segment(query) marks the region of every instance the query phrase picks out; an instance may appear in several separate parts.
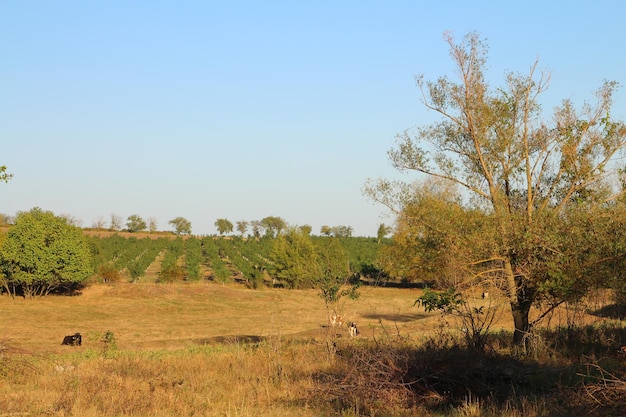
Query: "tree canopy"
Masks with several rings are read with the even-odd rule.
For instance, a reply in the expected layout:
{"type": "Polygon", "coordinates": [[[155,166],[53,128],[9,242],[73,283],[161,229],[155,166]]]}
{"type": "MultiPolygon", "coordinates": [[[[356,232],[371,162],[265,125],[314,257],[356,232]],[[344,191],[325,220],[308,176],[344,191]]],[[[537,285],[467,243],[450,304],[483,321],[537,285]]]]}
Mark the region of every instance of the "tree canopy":
{"type": "Polygon", "coordinates": [[[135,214],[128,217],[126,225],[127,225],[127,230],[132,233],[135,233],[140,232],[146,230],[147,226],[147,225],[144,219],[138,215],[135,214]]]}
{"type": "MultiPolygon", "coordinates": [[[[584,252],[586,246],[572,246],[565,231],[576,226],[581,234],[594,228],[595,220],[625,192],[619,185],[622,173],[614,157],[626,144],[626,126],[611,116],[614,93],[618,84],[608,80],[596,91],[594,103],[586,103],[578,110],[570,100],[564,100],[554,111],[551,119],[546,119],[538,99],[548,86],[549,75],[537,71],[537,61],[532,65],[528,74],[507,73],[504,85],[494,88],[486,82],[487,47],[476,33],[469,33],[457,44],[449,33],[445,35],[459,80],[442,77],[434,81],[425,81],[423,76],[416,77],[423,104],[440,116],[442,120],[401,133],[389,154],[393,166],[402,171],[412,171],[456,185],[462,198],[458,209],[480,212],[492,235],[482,240],[485,245],[472,255],[464,269],[469,277],[492,280],[499,284],[510,300],[515,326],[514,338],[518,343],[529,329],[529,312],[532,304],[560,294],[550,305],[555,305],[575,288],[582,289],[580,275],[567,267],[576,259],[595,266],[609,261],[606,257],[595,258],[584,252]]],[[[366,191],[371,197],[401,213],[400,225],[421,224],[421,238],[437,236],[436,227],[430,227],[425,211],[419,209],[420,199],[413,199],[413,187],[384,180],[367,184],[366,191]]],[[[448,220],[459,210],[448,210],[448,220]]],[[[455,237],[463,236],[461,229],[455,232],[455,237]]]]}
{"type": "Polygon", "coordinates": [[[242,221],[237,221],[236,224],[237,231],[240,233],[241,237],[244,237],[245,234],[248,229],[249,225],[249,223],[248,221],[240,220],[242,221]]]}
{"type": "Polygon", "coordinates": [[[28,212],[17,213],[14,225],[8,231],[0,249],[0,267],[3,288],[14,296],[20,293],[25,297],[42,296],[60,288],[70,288],[85,281],[93,272],[91,253],[80,228],[68,224],[66,219],[56,216],[51,212],[35,208],[28,212]]]}
{"type": "Polygon", "coordinates": [[[216,227],[220,235],[222,235],[226,233],[231,233],[233,230],[233,223],[228,220],[224,218],[220,218],[222,219],[217,219],[214,224],[216,227]]]}
{"type": "Polygon", "coordinates": [[[182,217],[176,217],[176,218],[169,221],[169,224],[173,226],[176,234],[181,235],[183,234],[190,235],[192,230],[192,226],[190,221],[182,217]]]}
{"type": "Polygon", "coordinates": [[[269,216],[264,218],[260,221],[261,226],[265,231],[265,236],[270,237],[274,237],[276,236],[287,227],[286,221],[280,217],[274,216],[269,216]]]}
{"type": "Polygon", "coordinates": [[[293,227],[288,229],[285,233],[278,235],[273,245],[271,256],[273,262],[274,274],[276,277],[285,283],[291,288],[314,287],[321,274],[318,252],[310,237],[298,228],[293,227]]]}

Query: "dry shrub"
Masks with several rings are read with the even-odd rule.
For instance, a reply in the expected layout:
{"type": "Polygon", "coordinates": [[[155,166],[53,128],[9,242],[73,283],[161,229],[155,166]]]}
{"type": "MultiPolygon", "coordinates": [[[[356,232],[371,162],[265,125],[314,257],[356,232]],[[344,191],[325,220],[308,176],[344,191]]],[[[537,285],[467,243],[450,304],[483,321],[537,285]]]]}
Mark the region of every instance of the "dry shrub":
{"type": "MultiPolygon", "coordinates": [[[[338,409],[356,408],[357,412],[372,415],[383,414],[392,410],[410,410],[417,402],[416,398],[419,387],[423,387],[420,380],[411,378],[410,369],[414,361],[415,347],[408,339],[387,337],[371,342],[364,339],[337,344],[337,359],[329,370],[318,374],[316,378],[319,385],[315,393],[321,400],[331,400],[338,409]]],[[[437,395],[425,389],[419,394],[424,396],[437,395]]]]}
{"type": "Polygon", "coordinates": [[[424,415],[454,410],[452,415],[519,415],[520,410],[526,410],[526,416],[536,416],[545,415],[539,407],[534,408],[528,404],[541,404],[541,400],[529,401],[535,394],[555,387],[561,371],[528,359],[522,360],[509,355],[504,355],[493,352],[482,352],[456,345],[434,349],[429,345],[417,345],[409,339],[397,336],[372,341],[362,340],[347,342],[339,346],[335,365],[328,371],[317,376],[319,398],[333,401],[337,409],[353,408],[366,415],[399,415],[418,411],[424,415]]]}

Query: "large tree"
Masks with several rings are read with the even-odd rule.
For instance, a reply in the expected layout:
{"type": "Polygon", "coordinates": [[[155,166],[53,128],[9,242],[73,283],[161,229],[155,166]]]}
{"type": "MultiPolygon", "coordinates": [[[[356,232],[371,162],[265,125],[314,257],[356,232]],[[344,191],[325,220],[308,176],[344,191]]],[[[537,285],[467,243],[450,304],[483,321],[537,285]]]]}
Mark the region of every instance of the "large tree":
{"type": "Polygon", "coordinates": [[[28,298],[46,295],[51,291],[61,288],[68,289],[86,280],[93,272],[90,251],[80,228],[70,225],[65,218],[56,216],[51,212],[35,208],[30,211],[20,213],[16,216],[15,223],[9,230],[0,249],[0,266],[2,286],[13,296],[20,293],[28,298]]]}
{"type": "MultiPolygon", "coordinates": [[[[469,33],[457,44],[449,33],[445,35],[458,79],[441,78],[426,82],[422,76],[417,77],[423,104],[441,117],[440,121],[398,134],[396,145],[388,152],[392,163],[400,171],[413,171],[456,184],[461,190],[469,207],[483,210],[493,226],[494,233],[489,242],[489,257],[474,259],[471,266],[477,277],[498,272],[511,305],[515,329],[514,340],[519,343],[529,328],[529,312],[533,303],[549,295],[570,293],[565,287],[576,287],[576,277],[571,276],[573,260],[585,254],[569,243],[562,233],[570,227],[584,227],[575,220],[587,213],[593,213],[615,200],[624,191],[614,185],[620,173],[614,157],[626,144],[626,128],[623,122],[612,119],[611,110],[617,83],[607,81],[597,90],[594,101],[577,109],[569,99],[555,109],[551,119],[546,119],[538,99],[547,88],[549,77],[537,71],[536,61],[527,74],[507,73],[504,84],[493,89],[486,80],[487,47],[476,33],[469,33]]],[[[398,198],[393,183],[381,180],[367,185],[367,192],[376,200],[402,211],[409,199],[398,198]]],[[[587,258],[584,262],[598,264],[603,260],[587,258]]],[[[588,226],[593,227],[592,218],[587,214],[588,226]]]]}

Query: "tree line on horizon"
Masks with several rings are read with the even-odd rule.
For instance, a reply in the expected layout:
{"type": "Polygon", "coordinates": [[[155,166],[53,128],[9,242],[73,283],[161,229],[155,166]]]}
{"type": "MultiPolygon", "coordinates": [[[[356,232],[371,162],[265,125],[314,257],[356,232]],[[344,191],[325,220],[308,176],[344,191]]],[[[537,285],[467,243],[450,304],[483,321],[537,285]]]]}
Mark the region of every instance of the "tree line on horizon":
{"type": "MultiPolygon", "coordinates": [[[[234,223],[225,218],[219,218],[213,223],[220,236],[232,234],[235,230],[242,237],[248,236],[256,238],[274,236],[285,230],[289,225],[283,218],[275,216],[268,216],[260,220],[247,221],[243,219],[234,223]]],[[[108,225],[102,216],[93,222],[90,228],[94,230],[123,231],[134,233],[148,232],[152,233],[165,232],[158,230],[157,218],[151,217],[145,219],[138,214],[128,215],[125,225],[121,216],[112,213],[108,225]]],[[[319,232],[321,236],[351,237],[353,233],[353,227],[344,225],[334,226],[322,225],[319,232]]],[[[177,235],[192,235],[192,223],[184,217],[178,216],[167,223],[173,228],[172,232],[177,235]]],[[[391,233],[392,227],[380,223],[376,236],[380,239],[391,233]]],[[[16,217],[0,213],[0,225],[12,225],[16,217]]],[[[80,227],[81,221],[68,214],[59,215],[66,219],[68,223],[80,227]]],[[[311,234],[313,230],[309,224],[298,226],[304,233],[311,234]]]]}

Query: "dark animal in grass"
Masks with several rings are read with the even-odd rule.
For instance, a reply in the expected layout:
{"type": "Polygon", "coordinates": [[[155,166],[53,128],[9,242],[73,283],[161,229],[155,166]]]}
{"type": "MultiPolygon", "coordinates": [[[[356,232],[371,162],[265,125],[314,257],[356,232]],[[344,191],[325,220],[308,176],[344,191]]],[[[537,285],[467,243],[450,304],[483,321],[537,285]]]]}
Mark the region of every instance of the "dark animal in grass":
{"type": "Polygon", "coordinates": [[[80,346],[82,343],[82,337],[80,333],[76,333],[73,335],[69,335],[64,337],[62,344],[62,345],[75,346],[80,346]]]}
{"type": "Polygon", "coordinates": [[[359,335],[359,331],[356,325],[356,323],[352,322],[351,324],[350,322],[349,331],[350,337],[354,337],[358,335],[359,335]]]}

